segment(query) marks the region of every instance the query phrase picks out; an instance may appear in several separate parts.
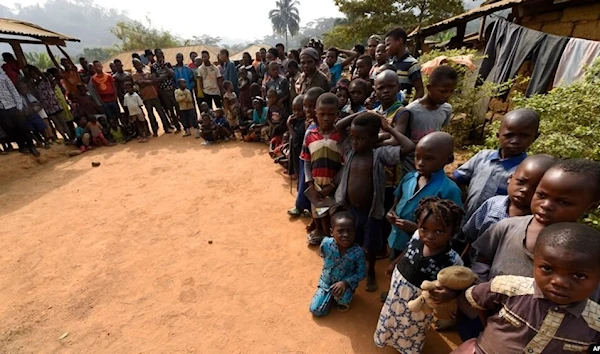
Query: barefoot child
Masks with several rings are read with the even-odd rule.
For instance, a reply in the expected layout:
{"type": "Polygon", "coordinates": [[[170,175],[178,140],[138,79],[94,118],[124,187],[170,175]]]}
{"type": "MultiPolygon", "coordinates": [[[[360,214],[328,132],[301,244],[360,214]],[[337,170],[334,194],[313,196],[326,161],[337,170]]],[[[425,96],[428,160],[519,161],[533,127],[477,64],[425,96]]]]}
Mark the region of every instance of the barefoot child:
{"type": "Polygon", "coordinates": [[[436,280],[438,272],[444,268],[455,265],[462,265],[462,261],[457,253],[450,248],[450,241],[452,237],[459,229],[461,220],[465,212],[454,202],[433,197],[429,197],[421,200],[415,214],[418,222],[418,228],[414,233],[400,261],[394,268],[390,289],[380,314],[378,323],[374,335],[374,342],[379,347],[391,346],[402,354],[420,353],[423,347],[426,332],[433,319],[433,314],[425,314],[421,312],[411,312],[408,308],[408,302],[418,297],[421,293],[420,285],[424,280],[432,281],[436,280]]]}
{"type": "Polygon", "coordinates": [[[310,304],[310,312],[316,316],[327,316],[331,304],[335,301],[338,311],[344,312],[349,309],[353,294],[361,280],[365,278],[365,258],[363,250],[355,241],[355,220],[351,212],[338,212],[331,217],[332,229],[332,237],[324,238],[320,246],[320,253],[324,263],[317,290],[310,304]]]}
{"type": "Polygon", "coordinates": [[[493,196],[507,194],[508,179],[522,161],[527,157],[526,152],[529,147],[539,136],[539,115],[533,110],[527,108],[510,111],[502,120],[498,135],[500,150],[482,150],[453,172],[452,179],[460,185],[468,186],[468,191],[466,203],[466,217],[470,218],[480,205],[493,196]]]}
{"type": "Polygon", "coordinates": [[[86,130],[87,121],[85,117],[80,117],[77,122],[77,126],[75,130],[76,136],[76,144],[78,148],[79,148],[81,152],[85,152],[90,149],[93,149],[91,143],[91,136],[88,130],[86,130]]]}
{"type": "Polygon", "coordinates": [[[86,126],[86,130],[90,132],[92,139],[93,144],[97,146],[106,145],[104,146],[109,146],[114,145],[108,141],[105,137],[103,133],[103,126],[98,122],[96,116],[91,116],[86,126]]]}
{"type": "MultiPolygon", "coordinates": [[[[292,104],[292,113],[288,118],[286,123],[290,137],[290,155],[288,167],[288,173],[293,180],[297,180],[299,173],[299,159],[302,143],[302,138],[299,136],[303,136],[305,129],[304,125],[305,121],[305,117],[303,109],[303,105],[304,95],[297,95],[292,104]]],[[[299,216],[301,211],[298,211],[298,213],[292,216],[299,216]]]]}
{"type": "MultiPolygon", "coordinates": [[[[335,189],[334,178],[341,168],[342,152],[338,144],[342,140],[335,128],[334,123],[337,118],[337,111],[338,101],[337,96],[331,93],[326,93],[317,98],[316,109],[317,125],[313,128],[309,129],[305,135],[300,159],[304,161],[305,180],[310,190],[314,189],[320,200],[331,197],[335,189]]],[[[326,209],[318,210],[316,205],[312,202],[312,211],[316,229],[307,235],[307,242],[312,245],[319,245],[330,229],[329,218],[326,209]]]]}
{"type": "Polygon", "coordinates": [[[223,87],[226,91],[223,96],[223,103],[226,115],[226,117],[230,127],[234,132],[239,130],[239,125],[240,107],[233,85],[230,81],[224,81],[223,87]]]}
{"type": "Polygon", "coordinates": [[[196,113],[196,108],[193,97],[191,91],[187,88],[187,84],[186,80],[182,78],[178,80],[178,89],[174,90],[175,98],[179,105],[180,112],[181,118],[184,128],[184,132],[183,137],[191,136],[191,129],[193,128],[195,131],[196,138],[200,137],[199,130],[198,121],[196,113]]]}
{"type": "Polygon", "coordinates": [[[117,120],[110,120],[109,127],[110,125],[110,134],[113,142],[118,143],[125,144],[130,141],[133,137],[132,135],[127,134],[117,120]]]}
{"type": "Polygon", "coordinates": [[[138,141],[142,143],[148,141],[150,135],[147,123],[142,108],[144,102],[140,96],[135,92],[133,84],[130,82],[126,82],[124,85],[126,92],[123,103],[127,107],[127,111],[130,115],[130,119],[135,122],[138,132],[138,141]]]}
{"type": "Polygon", "coordinates": [[[350,103],[344,107],[342,111],[347,114],[359,113],[366,110],[364,106],[365,101],[369,96],[371,92],[370,84],[366,81],[361,79],[355,79],[350,82],[349,89],[350,99],[350,103]]]}
{"type": "Polygon", "coordinates": [[[217,126],[210,117],[208,113],[204,112],[201,115],[202,122],[201,125],[201,137],[205,140],[200,144],[204,146],[210,145],[218,140],[219,137],[218,128],[217,126]]]}
{"type": "Polygon", "coordinates": [[[493,311],[482,334],[464,343],[452,353],[457,354],[498,353],[582,353],[600,342],[600,333],[598,323],[598,313],[600,306],[597,302],[589,299],[598,288],[600,281],[600,233],[590,227],[574,223],[560,223],[549,226],[541,231],[533,250],[533,277],[505,275],[495,277],[492,281],[473,286],[465,294],[466,299],[474,309],[493,311]]]}
{"type": "Polygon", "coordinates": [[[377,287],[375,272],[375,263],[377,254],[382,245],[382,224],[386,212],[384,208],[385,182],[385,166],[399,164],[403,157],[414,149],[414,143],[391,127],[383,117],[371,112],[364,112],[349,116],[339,121],[336,125],[337,131],[341,138],[344,149],[344,165],[341,171],[339,185],[335,195],[336,203],[348,206],[356,221],[357,237],[357,242],[367,250],[368,262],[367,285],[367,291],[375,291],[377,287]],[[375,148],[378,138],[378,133],[382,129],[392,135],[396,140],[395,144],[401,146],[384,146],[375,148]],[[346,132],[350,126],[350,135],[346,132]]]}

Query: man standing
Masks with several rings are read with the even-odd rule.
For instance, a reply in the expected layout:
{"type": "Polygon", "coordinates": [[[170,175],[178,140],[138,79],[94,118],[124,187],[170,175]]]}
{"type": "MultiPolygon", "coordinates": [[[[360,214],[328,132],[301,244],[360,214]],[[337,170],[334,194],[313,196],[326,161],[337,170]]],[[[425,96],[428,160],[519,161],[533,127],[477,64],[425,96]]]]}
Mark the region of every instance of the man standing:
{"type": "Polygon", "coordinates": [[[116,68],[116,72],[113,75],[117,92],[118,99],[126,114],[125,116],[129,118],[129,113],[127,108],[124,104],[124,98],[126,93],[125,88],[125,83],[129,82],[133,84],[133,80],[131,74],[123,70],[123,65],[121,59],[115,59],[114,62],[116,68]]]}
{"type": "Polygon", "coordinates": [[[239,95],[238,82],[238,73],[235,64],[229,60],[229,51],[226,49],[221,49],[220,54],[220,61],[222,64],[224,71],[224,75],[223,73],[224,80],[229,81],[233,84],[234,90],[238,96],[239,95]]]}
{"type": "Polygon", "coordinates": [[[155,49],[156,62],[152,66],[153,71],[155,72],[158,78],[159,86],[158,94],[165,110],[175,128],[177,133],[181,132],[181,126],[179,122],[179,107],[174,95],[175,88],[174,79],[175,74],[172,65],[165,61],[164,54],[161,49],[155,49]]]}
{"type": "Polygon", "coordinates": [[[204,94],[205,102],[209,105],[209,109],[213,107],[213,100],[217,108],[222,108],[222,101],[221,96],[223,79],[219,70],[215,65],[210,62],[210,54],[206,51],[202,51],[201,55],[203,62],[198,70],[199,86],[198,88],[201,89],[204,94]]]}
{"type": "Polygon", "coordinates": [[[5,73],[3,69],[0,69],[0,126],[8,136],[16,141],[19,147],[20,152],[25,153],[29,152],[35,156],[41,156],[33,144],[33,137],[28,127],[26,119],[22,111],[25,107],[22,99],[11,80],[5,73]]]}

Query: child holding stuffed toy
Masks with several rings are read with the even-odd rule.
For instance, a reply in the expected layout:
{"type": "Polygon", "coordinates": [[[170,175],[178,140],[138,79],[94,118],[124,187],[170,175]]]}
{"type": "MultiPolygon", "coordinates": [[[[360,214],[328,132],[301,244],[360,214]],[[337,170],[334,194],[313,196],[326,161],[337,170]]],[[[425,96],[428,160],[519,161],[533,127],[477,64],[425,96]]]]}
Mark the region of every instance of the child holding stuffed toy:
{"type": "Polygon", "coordinates": [[[391,346],[403,354],[420,353],[423,347],[428,326],[433,322],[433,314],[427,314],[423,312],[412,312],[408,306],[408,302],[417,298],[421,295],[421,285],[425,280],[435,281],[441,269],[455,265],[463,265],[462,261],[457,253],[450,248],[450,241],[459,229],[464,211],[454,202],[434,197],[429,197],[420,201],[415,214],[418,227],[408,244],[398,263],[394,268],[390,289],[381,312],[376,330],[374,334],[374,342],[379,347],[391,346]]]}

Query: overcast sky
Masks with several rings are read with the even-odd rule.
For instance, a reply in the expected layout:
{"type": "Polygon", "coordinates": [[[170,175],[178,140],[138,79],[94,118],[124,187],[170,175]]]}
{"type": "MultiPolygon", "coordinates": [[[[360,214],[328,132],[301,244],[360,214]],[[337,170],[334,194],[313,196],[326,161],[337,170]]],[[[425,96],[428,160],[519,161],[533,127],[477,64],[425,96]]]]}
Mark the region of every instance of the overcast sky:
{"type": "MultiPolygon", "coordinates": [[[[97,5],[110,8],[115,8],[127,11],[131,18],[143,20],[147,14],[155,26],[161,27],[185,38],[190,38],[195,35],[207,34],[227,38],[227,42],[236,42],[251,41],[272,33],[271,23],[268,18],[268,13],[275,5],[275,0],[259,0],[255,1],[241,0],[221,0],[211,1],[199,0],[195,2],[187,1],[183,2],[177,1],[119,0],[94,0],[97,5]],[[147,6],[152,3],[159,6],[147,6]]],[[[313,20],[324,17],[340,17],[340,13],[332,0],[299,0],[300,4],[299,9],[302,25],[313,20]]],[[[30,5],[40,2],[36,0],[4,1],[3,5],[13,7],[14,3],[20,3],[24,5],[30,5]]]]}

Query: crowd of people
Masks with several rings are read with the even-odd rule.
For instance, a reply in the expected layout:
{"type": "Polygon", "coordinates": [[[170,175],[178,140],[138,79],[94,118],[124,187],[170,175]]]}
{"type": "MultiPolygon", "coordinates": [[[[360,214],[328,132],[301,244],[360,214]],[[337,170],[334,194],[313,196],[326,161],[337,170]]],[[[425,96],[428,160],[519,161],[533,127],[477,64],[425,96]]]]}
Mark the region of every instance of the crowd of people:
{"type": "Polygon", "coordinates": [[[378,290],[375,266],[377,259],[388,259],[389,290],[380,296],[383,303],[378,323],[373,326],[376,346],[390,346],[402,353],[418,353],[422,350],[428,326],[434,324],[434,315],[411,311],[407,303],[421,295],[421,282],[435,280],[440,270],[453,265],[467,265],[478,277],[476,284],[463,292],[439,286],[429,294],[436,305],[457,299],[456,321],[438,322],[437,329],[455,325],[464,342],[454,353],[530,352],[535,353],[582,352],[592,343],[600,342],[598,319],[600,292],[600,233],[577,222],[600,203],[600,162],[581,159],[559,160],[546,154],[527,156],[527,150],[539,135],[539,114],[531,109],[518,109],[507,114],[500,123],[497,150],[482,150],[450,174],[444,169],[454,160],[454,138],[442,130],[452,119],[452,107],[448,102],[461,78],[449,64],[435,67],[424,87],[419,62],[406,51],[407,33],[398,27],[382,37],[374,35],[367,39],[367,48],[357,45],[353,50],[325,49],[320,41],[312,38],[305,49],[286,51],[283,45],[251,54],[246,52],[238,66],[230,60],[228,50],[220,50],[216,65],[208,52],[191,53],[188,65],[180,53],[174,65],[166,62],[161,49],[133,55],[134,71],[128,74],[118,59],[111,63],[111,73],[105,73],[101,63],[80,59],[81,70],[66,58],[44,73],[32,66],[20,68],[10,54],[4,54],[5,65],[0,73],[0,125],[21,151],[37,154],[36,146],[48,147],[59,136],[82,151],[98,146],[138,139],[141,143],[159,135],[158,114],[164,131],[202,138],[203,144],[233,139],[268,143],[271,158],[285,166],[291,179],[297,182],[298,196],[289,216],[313,218],[307,229],[307,243],[319,246],[324,262],[317,290],[308,308],[316,316],[326,316],[332,307],[342,312],[349,310],[355,290],[366,277],[366,291],[378,290]]]}

